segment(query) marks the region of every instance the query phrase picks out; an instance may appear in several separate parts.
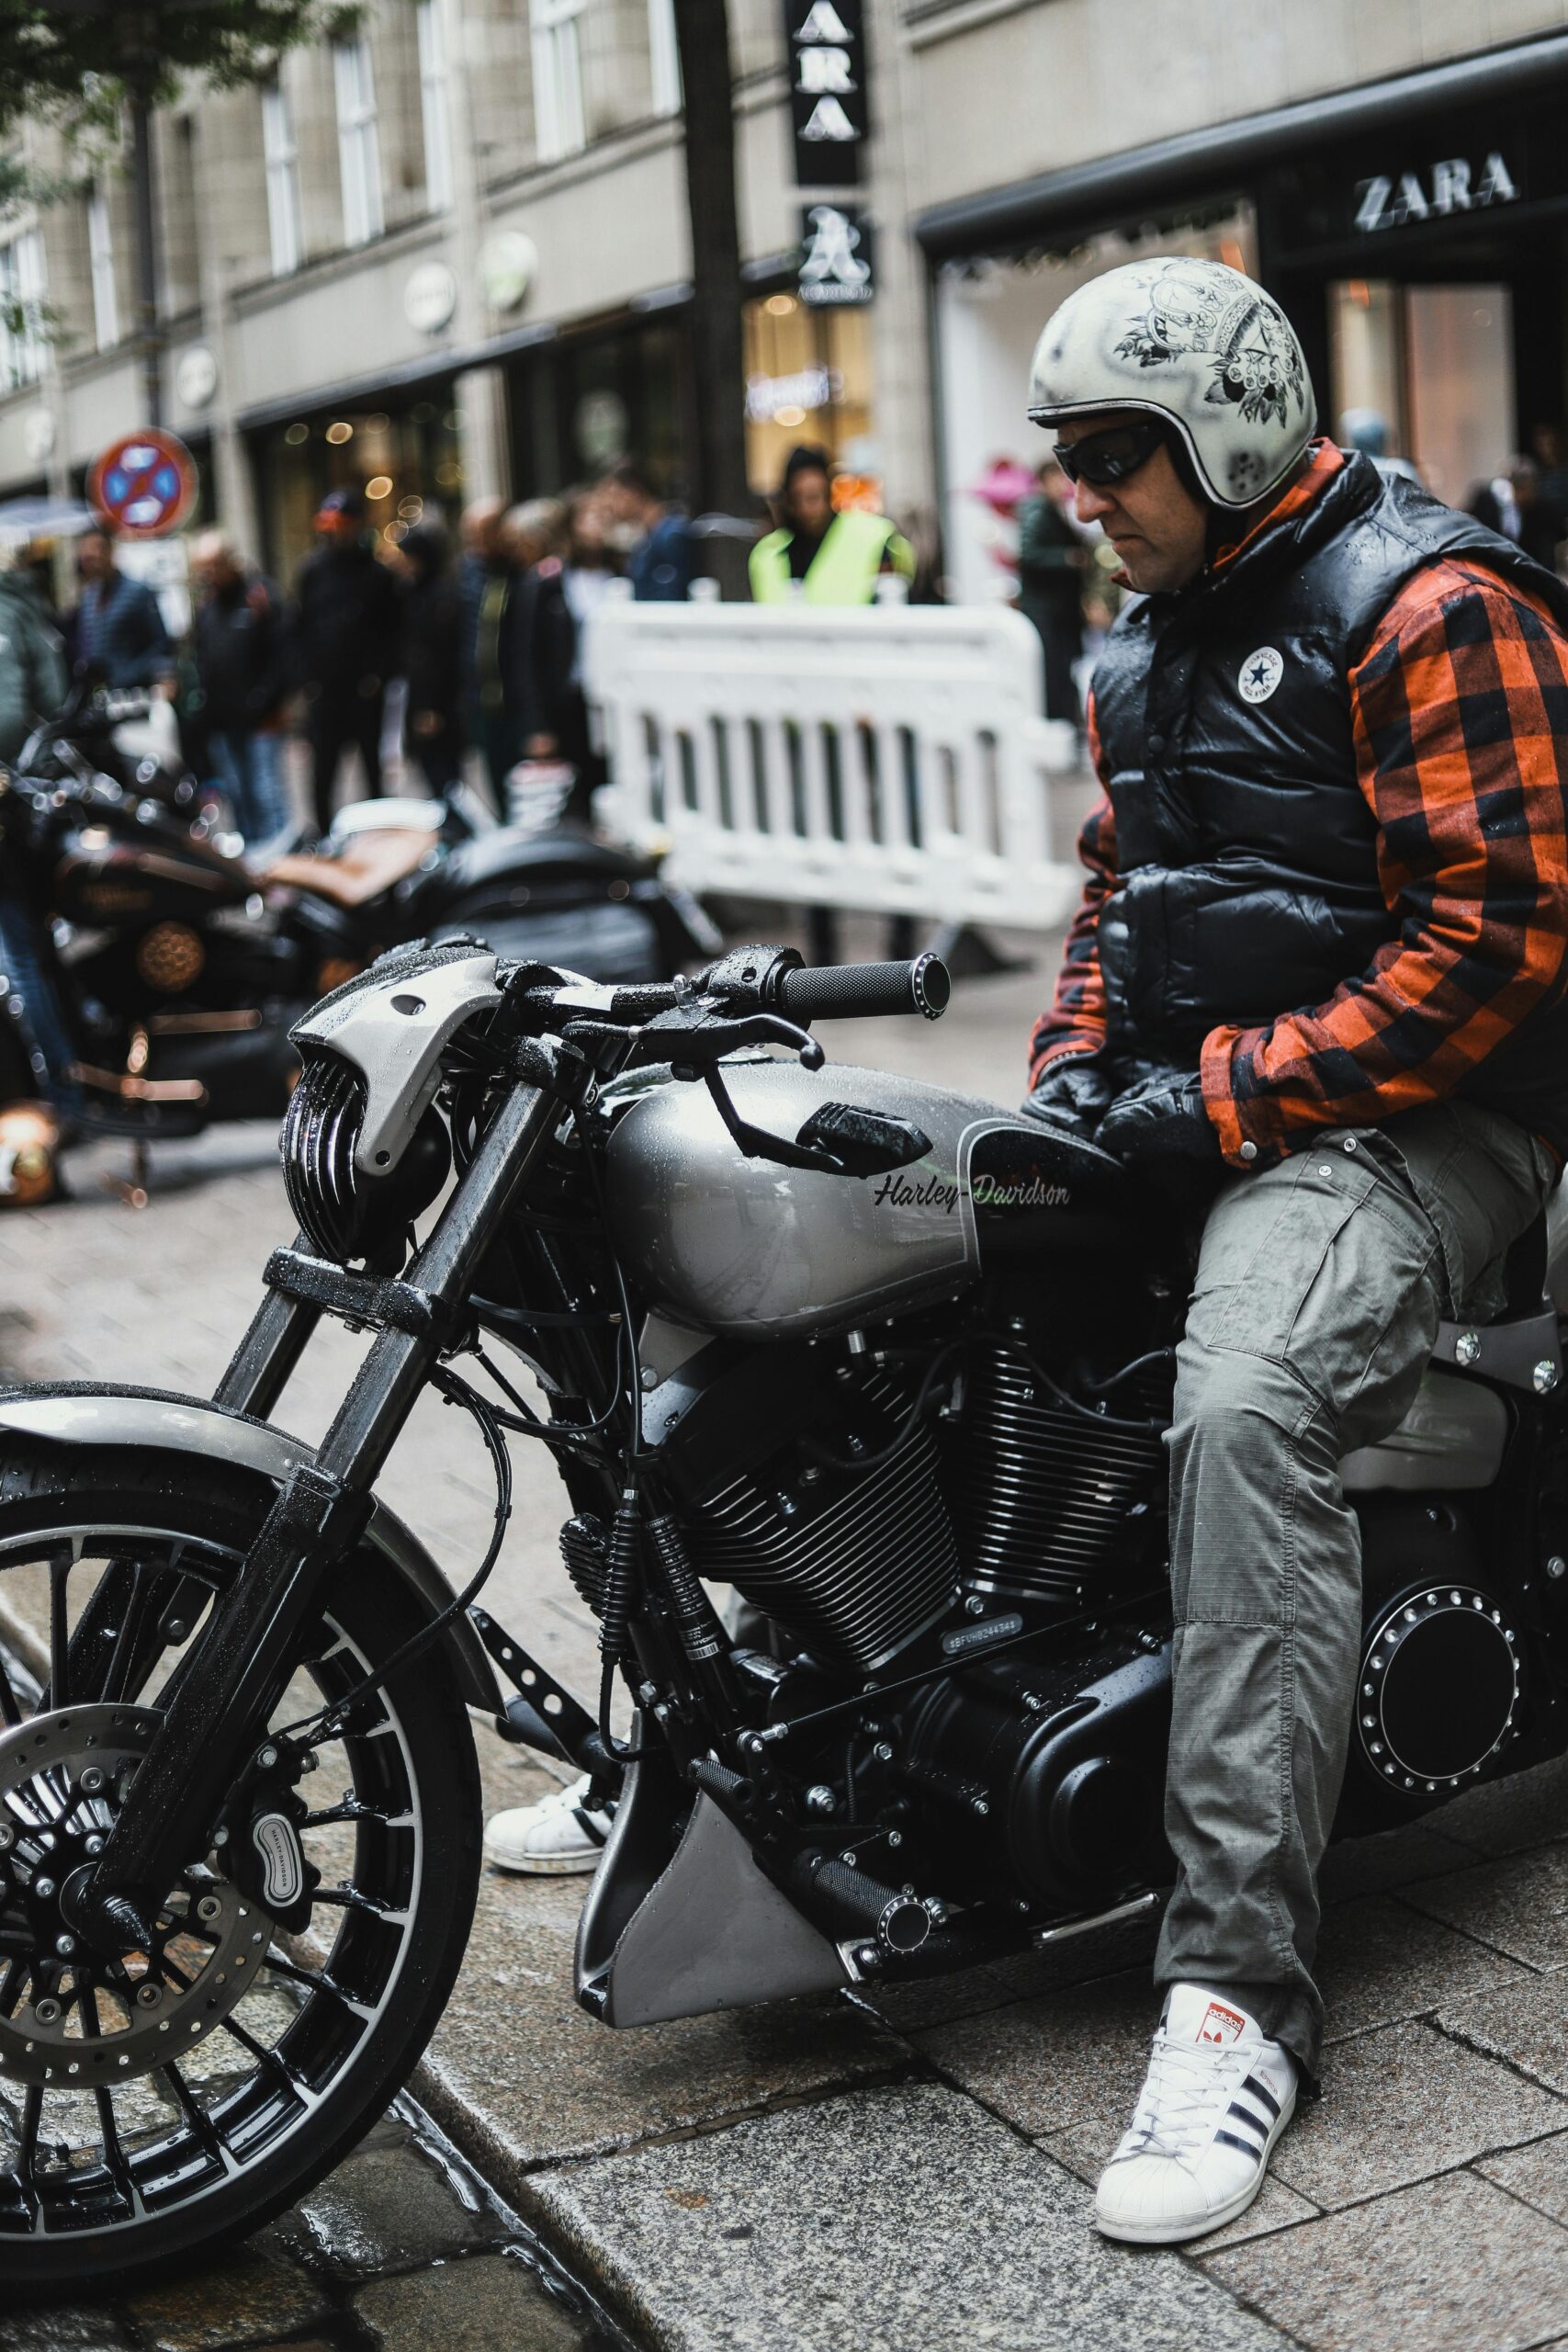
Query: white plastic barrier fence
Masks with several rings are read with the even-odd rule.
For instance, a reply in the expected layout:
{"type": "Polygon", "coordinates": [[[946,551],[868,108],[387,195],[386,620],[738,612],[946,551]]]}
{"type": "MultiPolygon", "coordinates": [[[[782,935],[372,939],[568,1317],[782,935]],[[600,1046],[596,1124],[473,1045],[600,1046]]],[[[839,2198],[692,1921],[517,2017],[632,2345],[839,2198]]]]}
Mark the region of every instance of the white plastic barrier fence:
{"type": "Polygon", "coordinates": [[[583,677],[610,765],[610,784],[598,807],[606,822],[637,842],[668,841],[671,877],[692,888],[928,917],[938,922],[1049,928],[1062,922],[1082,884],[1065,825],[1053,835],[1053,783],[1074,766],[1073,729],[1040,718],[1042,660],[1038,636],[1023,616],[1004,608],[876,606],[852,609],[606,601],[587,626],[583,677]]]}

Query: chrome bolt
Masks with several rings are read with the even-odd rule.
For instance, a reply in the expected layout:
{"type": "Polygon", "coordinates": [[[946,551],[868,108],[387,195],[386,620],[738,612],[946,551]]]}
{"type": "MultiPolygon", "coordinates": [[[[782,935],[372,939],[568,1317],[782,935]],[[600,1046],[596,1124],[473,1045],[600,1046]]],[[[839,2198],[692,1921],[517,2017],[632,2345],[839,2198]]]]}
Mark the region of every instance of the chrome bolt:
{"type": "Polygon", "coordinates": [[[58,1955],[63,1958],[68,1958],[74,1952],[75,1947],[74,1939],[68,1934],[62,1934],[56,1938],[54,1948],[58,1955]]]}
{"type": "Polygon", "coordinates": [[[1460,1334],[1456,1340],[1454,1351],[1455,1361],[1462,1367],[1469,1367],[1474,1364],[1481,1352],[1481,1341],[1478,1332],[1467,1329],[1460,1334]]]}
{"type": "Polygon", "coordinates": [[[972,1617],[978,1617],[984,1614],[987,1603],[980,1595],[970,1595],[964,1602],[966,1613],[972,1617]]]}
{"type": "Polygon", "coordinates": [[[902,1833],[897,1830],[889,1830],[886,1834],[886,1843],[890,1849],[896,1850],[901,1847],[903,1841],[902,1833]]]}
{"type": "Polygon", "coordinates": [[[40,1899],[48,1900],[55,1894],[55,1883],[52,1879],[46,1877],[39,1877],[33,1882],[33,1893],[40,1899]]]}
{"type": "Polygon", "coordinates": [[[840,1857],[844,1867],[852,1870],[857,1867],[858,1860],[857,1853],[852,1850],[844,1853],[840,1857]]]}
{"type": "Polygon", "coordinates": [[[11,1851],[17,1841],[17,1833],[14,1827],[8,1823],[0,1822],[0,1853],[11,1851]]]}
{"type": "Polygon", "coordinates": [[[1532,1370],[1532,1385],[1537,1393],[1543,1396],[1550,1394],[1558,1385],[1560,1374],[1558,1367],[1551,1360],[1543,1359],[1537,1362],[1532,1370]]]}
{"type": "Polygon", "coordinates": [[[832,1814],[836,1802],[832,1789],[825,1784],[815,1784],[807,1791],[805,1800],[807,1809],[812,1813],[821,1815],[832,1814]]]}
{"type": "Polygon", "coordinates": [[[650,1391],[659,1385],[659,1377],[657,1372],[650,1366],[643,1366],[640,1373],[640,1385],[646,1391],[650,1391]]]}
{"type": "Polygon", "coordinates": [[[79,1787],[87,1795],[96,1795],[101,1792],[106,1785],[106,1775],[100,1767],[90,1765],[84,1770],[80,1776],[79,1787]]]}
{"type": "Polygon", "coordinates": [[[230,1833],[226,1826],[220,1826],[213,1834],[212,1844],[215,1849],[220,1848],[229,1842],[230,1833]]]}
{"type": "Polygon", "coordinates": [[[262,1747],[257,1753],[256,1763],[262,1770],[271,1770],[277,1765],[279,1758],[276,1747],[269,1744],[262,1747]]]}
{"type": "Polygon", "coordinates": [[[1561,1580],[1568,1572],[1568,1559],[1561,1555],[1551,1555],[1546,1565],[1546,1572],[1549,1578],[1554,1581],[1561,1580]]]}
{"type": "Polygon", "coordinates": [[[299,1759],[299,1770],[301,1777],[307,1776],[319,1769],[319,1758],[315,1751],[310,1750],[305,1752],[299,1759]]]}
{"type": "Polygon", "coordinates": [[[874,1747],[873,1754],[876,1760],[885,1763],[891,1761],[895,1752],[892,1744],[886,1740],[878,1740],[874,1747]]]}
{"type": "Polygon", "coordinates": [[[223,1905],[220,1899],[212,1894],[200,1898],[196,1906],[197,1919],[206,1924],[213,1924],[221,1917],[223,1905]]]}
{"type": "Polygon", "coordinates": [[[988,1816],[990,1809],[988,1802],[985,1797],[976,1797],[972,1800],[972,1810],[977,1815],[982,1817],[988,1816]]]}

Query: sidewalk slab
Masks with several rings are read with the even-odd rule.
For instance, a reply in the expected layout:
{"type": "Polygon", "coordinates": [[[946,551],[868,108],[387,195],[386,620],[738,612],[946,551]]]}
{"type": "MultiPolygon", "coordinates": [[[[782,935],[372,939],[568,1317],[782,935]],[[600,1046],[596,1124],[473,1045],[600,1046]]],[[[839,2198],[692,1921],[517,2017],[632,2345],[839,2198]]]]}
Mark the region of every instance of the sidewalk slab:
{"type": "Polygon", "coordinates": [[[1483,2159],[1475,2169],[1508,2190],[1511,2194],[1556,2222],[1568,2226],[1568,2132],[1554,2138],[1483,2159]]]}
{"type": "Polygon", "coordinates": [[[1460,2046],[1424,2023],[1407,2021],[1336,2044],[1325,2066],[1324,2098],[1299,2102],[1294,2122],[1276,2149],[1272,2169],[1278,2179],[1330,2211],[1453,2169],[1485,2153],[1540,2138],[1568,2127],[1568,2103],[1523,2081],[1506,2067],[1460,2046]]]}
{"type": "Polygon", "coordinates": [[[1285,2339],[1173,2255],[1129,2256],[1094,2234],[1083,2185],[971,2101],[942,2087],[920,2085],[876,2090],[739,2124],[728,2132],[536,2177],[533,2206],[660,2352],[950,2352],[957,2346],[985,2346],[988,2352],[1262,2352],[1285,2339]]]}
{"type": "Polygon", "coordinates": [[[1539,1971],[1550,1971],[1568,1962],[1568,1841],[1548,1845],[1402,1890],[1400,1900],[1465,1932],[1539,1971]]]}
{"type": "Polygon", "coordinates": [[[1410,2190],[1205,2260],[1202,2267],[1316,2352],[1522,2352],[1568,2327],[1568,2236],[1489,2183],[1461,2172],[1424,2190],[1410,2190]]]}
{"type": "Polygon", "coordinates": [[[1435,2019],[1440,2029],[1470,2046],[1511,2065],[1556,2093],[1568,2098],[1568,1969],[1510,1989],[1506,1997],[1482,1996],[1443,2006],[1435,2019]]]}

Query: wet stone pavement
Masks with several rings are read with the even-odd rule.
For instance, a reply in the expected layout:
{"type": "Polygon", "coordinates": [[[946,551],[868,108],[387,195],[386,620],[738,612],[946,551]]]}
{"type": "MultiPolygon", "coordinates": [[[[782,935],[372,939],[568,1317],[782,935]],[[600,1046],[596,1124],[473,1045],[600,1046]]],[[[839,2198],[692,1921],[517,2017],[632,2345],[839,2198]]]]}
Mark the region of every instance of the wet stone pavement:
{"type": "Polygon", "coordinates": [[[604,2314],[410,2101],[402,2099],[328,2180],[285,2216],[217,2261],[115,2301],[0,2313],[0,2346],[6,2352],[232,2352],[288,2345],[307,2352],[410,2352],[439,2336],[446,2352],[631,2352],[631,2340],[604,2314]]]}
{"type": "MultiPolygon", "coordinates": [[[[1258,2204],[1231,2229],[1181,2255],[1111,2248],[1088,2228],[1090,2183],[1130,2111],[1154,2018],[1144,1925],[937,1983],[609,2033],[574,2006],[570,1964],[582,1881],[484,1879],[468,1960],[413,2093],[494,2195],[397,2113],[294,2213],[199,2273],[120,2303],[41,2315],[0,2307],[0,2352],[154,2352],[281,2345],[577,2352],[608,2340],[587,2303],[543,2285],[529,2230],[642,2346],[668,2352],[1523,2352],[1568,2344],[1568,1761],[1480,1791],[1404,1831],[1330,1853],[1322,1970],[1331,2028],[1323,2101],[1302,2109],[1258,2204]]],[[[0,1224],[0,1358],[12,1378],[102,1377],[209,1393],[254,1306],[260,1265],[289,1228],[267,1136],[240,1130],[156,1159],[150,1207],[135,1216],[96,1190],[98,1159],[80,1168],[74,1202],[0,1224]]],[[[1013,1102],[1039,978],[1015,974],[962,989],[945,1023],[863,1024],[826,1034],[829,1049],[1013,1102]]],[[[593,1631],[559,1568],[555,1537],[567,1506],[552,1468],[519,1448],[513,1520],[488,1604],[580,1689],[593,1674],[593,1631]]],[[[427,1402],[394,1455],[382,1489],[458,1579],[489,1534],[491,1491],[479,1442],[427,1402]]],[[[320,1433],[360,1344],[334,1330],[307,1360],[278,1419],[307,1437],[320,1433]]],[[[525,1803],[552,1785],[541,1765],[478,1727],[488,1804],[525,1803]]]]}

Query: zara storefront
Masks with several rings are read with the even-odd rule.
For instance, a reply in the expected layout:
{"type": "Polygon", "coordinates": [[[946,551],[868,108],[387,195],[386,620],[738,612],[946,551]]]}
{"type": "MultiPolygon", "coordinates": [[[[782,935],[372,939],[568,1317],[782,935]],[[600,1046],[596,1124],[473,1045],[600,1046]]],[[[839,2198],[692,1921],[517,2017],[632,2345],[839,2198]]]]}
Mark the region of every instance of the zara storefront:
{"type": "Polygon", "coordinates": [[[987,509],[972,492],[999,457],[1037,464],[1045,443],[1023,415],[1030,356],[1043,322],[1074,287],[1111,265],[1145,254],[1201,253],[1257,274],[1285,306],[1307,350],[1325,429],[1336,430],[1347,409],[1374,410],[1386,424],[1389,453],[1408,458],[1432,489],[1456,504],[1522,452],[1560,467],[1568,440],[1568,152],[1561,128],[1568,97],[1568,37],[1555,35],[1147,146],[929,210],[915,224],[932,270],[936,401],[949,570],[965,599],[1008,593],[987,509]]]}

